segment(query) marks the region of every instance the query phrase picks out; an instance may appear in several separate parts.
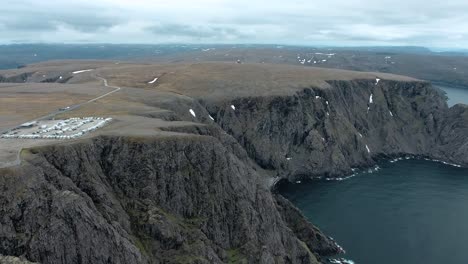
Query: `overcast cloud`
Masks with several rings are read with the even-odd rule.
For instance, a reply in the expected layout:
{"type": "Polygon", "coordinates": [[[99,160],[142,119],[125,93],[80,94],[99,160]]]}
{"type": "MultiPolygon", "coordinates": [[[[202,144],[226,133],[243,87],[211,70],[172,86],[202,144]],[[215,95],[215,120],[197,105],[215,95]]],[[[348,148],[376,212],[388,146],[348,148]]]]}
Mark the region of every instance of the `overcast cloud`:
{"type": "Polygon", "coordinates": [[[0,43],[37,42],[71,43],[258,43],[314,45],[417,45],[433,47],[445,47],[468,48],[468,0],[437,1],[433,0],[330,0],[325,1],[273,0],[119,0],[58,0],[54,1],[20,0],[3,0],[0,9],[0,43]]]}

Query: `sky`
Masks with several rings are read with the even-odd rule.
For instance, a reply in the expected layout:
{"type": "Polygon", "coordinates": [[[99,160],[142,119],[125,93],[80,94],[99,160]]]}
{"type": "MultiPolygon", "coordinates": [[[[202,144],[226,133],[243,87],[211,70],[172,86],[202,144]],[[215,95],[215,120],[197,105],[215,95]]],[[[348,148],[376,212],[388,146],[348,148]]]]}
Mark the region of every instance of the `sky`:
{"type": "Polygon", "coordinates": [[[182,43],[210,44],[225,43],[314,45],[348,46],[403,45],[450,48],[468,48],[468,0],[462,0],[329,0],[323,1],[273,0],[100,0],[2,0],[0,22],[0,44],[21,43],[135,43],[141,44],[182,43]]]}

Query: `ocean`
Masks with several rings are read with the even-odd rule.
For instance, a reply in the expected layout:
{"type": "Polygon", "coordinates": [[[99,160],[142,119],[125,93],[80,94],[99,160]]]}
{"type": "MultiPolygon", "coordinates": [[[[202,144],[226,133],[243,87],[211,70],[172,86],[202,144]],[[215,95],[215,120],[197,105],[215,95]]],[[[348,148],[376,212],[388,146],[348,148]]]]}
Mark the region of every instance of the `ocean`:
{"type": "Polygon", "coordinates": [[[304,181],[300,184],[289,184],[281,186],[280,192],[297,206],[307,218],[327,234],[333,237],[347,252],[345,258],[364,264],[413,264],[468,263],[468,169],[454,167],[430,161],[420,160],[404,160],[395,163],[383,162],[379,171],[371,173],[362,173],[355,177],[344,181],[304,181]]]}

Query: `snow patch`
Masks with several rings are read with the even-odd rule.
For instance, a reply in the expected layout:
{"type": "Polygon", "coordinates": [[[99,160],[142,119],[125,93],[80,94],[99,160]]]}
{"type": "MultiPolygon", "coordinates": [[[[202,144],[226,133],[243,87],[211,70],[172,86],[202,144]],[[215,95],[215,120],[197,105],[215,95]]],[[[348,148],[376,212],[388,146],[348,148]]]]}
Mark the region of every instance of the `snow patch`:
{"type": "Polygon", "coordinates": [[[329,103],[330,102],[326,101],[326,104],[329,105],[329,103]]]}
{"type": "Polygon", "coordinates": [[[371,152],[367,144],[366,147],[366,148],[369,154],[371,152]]]}
{"type": "Polygon", "coordinates": [[[373,102],[373,94],[371,94],[369,98],[369,103],[372,104],[373,102]]]}
{"type": "Polygon", "coordinates": [[[196,117],[196,115],[193,109],[190,109],[189,111],[193,117],[196,117]]]}
{"type": "Polygon", "coordinates": [[[156,78],[149,82],[147,83],[150,84],[154,84],[158,79],[158,77],[156,77],[156,78]]]}
{"type": "Polygon", "coordinates": [[[314,53],[317,55],[325,55],[331,57],[329,56],[333,56],[337,54],[335,53],[328,53],[330,54],[324,53],[314,53]]]}
{"type": "Polygon", "coordinates": [[[88,69],[86,70],[81,70],[73,72],[71,73],[74,74],[80,74],[81,73],[93,71],[95,69],[88,69]]]}
{"type": "Polygon", "coordinates": [[[377,78],[376,79],[376,84],[374,85],[378,85],[378,84],[381,79],[377,78]]]}
{"type": "Polygon", "coordinates": [[[233,105],[231,105],[231,108],[234,110],[236,110],[236,107],[233,105]]]}
{"type": "Polygon", "coordinates": [[[393,111],[389,111],[389,114],[393,117],[394,116],[392,112],[393,111]]]}
{"type": "Polygon", "coordinates": [[[363,135],[360,133],[358,133],[361,138],[363,138],[363,135]]]}
{"type": "Polygon", "coordinates": [[[314,97],[317,99],[318,99],[322,98],[319,96],[314,97]]]}

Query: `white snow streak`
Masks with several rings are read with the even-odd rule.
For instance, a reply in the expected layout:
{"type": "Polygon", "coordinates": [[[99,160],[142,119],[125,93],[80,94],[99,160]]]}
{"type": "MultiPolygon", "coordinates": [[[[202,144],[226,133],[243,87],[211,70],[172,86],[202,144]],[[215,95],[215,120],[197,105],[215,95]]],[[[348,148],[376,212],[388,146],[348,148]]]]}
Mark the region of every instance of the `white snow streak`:
{"type": "Polygon", "coordinates": [[[376,78],[376,84],[374,85],[378,85],[378,84],[380,80],[379,78],[376,78]]]}
{"type": "Polygon", "coordinates": [[[193,117],[196,117],[196,115],[193,109],[190,109],[189,111],[193,117]]]}
{"type": "Polygon", "coordinates": [[[371,94],[369,98],[369,103],[372,104],[373,102],[373,94],[371,94]]]}
{"type": "Polygon", "coordinates": [[[234,110],[236,110],[236,107],[233,105],[231,105],[231,108],[234,110]]]}
{"type": "Polygon", "coordinates": [[[389,111],[390,115],[393,117],[394,116],[392,112],[393,111],[389,111]]]}
{"type": "Polygon", "coordinates": [[[209,118],[214,121],[214,118],[210,115],[209,114],[209,118]]]}
{"type": "Polygon", "coordinates": [[[154,84],[158,79],[158,77],[156,77],[156,78],[149,82],[147,83],[151,84],[154,84]]]}
{"type": "Polygon", "coordinates": [[[330,54],[322,53],[314,53],[317,55],[324,55],[329,56],[333,56],[337,53],[328,53],[330,54]]]}
{"type": "Polygon", "coordinates": [[[371,152],[368,146],[366,144],[366,148],[369,154],[371,152]]]}
{"type": "Polygon", "coordinates": [[[93,71],[95,69],[86,69],[88,70],[83,70],[72,72],[72,74],[77,74],[87,72],[93,71]]]}

